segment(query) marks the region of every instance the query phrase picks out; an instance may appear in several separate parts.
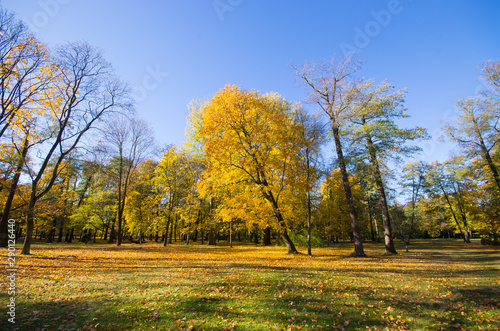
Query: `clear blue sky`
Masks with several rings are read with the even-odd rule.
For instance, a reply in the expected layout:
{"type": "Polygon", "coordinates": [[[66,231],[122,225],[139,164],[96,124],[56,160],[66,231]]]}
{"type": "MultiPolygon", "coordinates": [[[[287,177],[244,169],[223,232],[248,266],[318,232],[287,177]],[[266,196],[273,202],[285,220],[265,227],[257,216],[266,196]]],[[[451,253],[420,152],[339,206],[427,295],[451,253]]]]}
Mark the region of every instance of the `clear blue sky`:
{"type": "Polygon", "coordinates": [[[363,75],[379,81],[386,79],[399,88],[408,88],[407,108],[411,118],[403,122],[405,126],[424,126],[435,137],[425,145],[423,158],[429,161],[446,159],[448,147],[436,141],[442,120],[453,115],[454,104],[460,98],[473,95],[480,85],[477,65],[484,60],[500,58],[500,1],[430,0],[373,0],[358,1],[324,0],[311,1],[227,0],[141,0],[0,0],[2,6],[15,12],[31,26],[40,40],[54,46],[69,41],[84,40],[103,49],[106,57],[114,66],[119,76],[135,87],[140,101],[137,105],[138,115],[151,123],[160,144],[183,143],[188,103],[194,99],[206,100],[226,84],[237,84],[247,89],[256,89],[262,92],[276,91],[291,101],[301,101],[305,95],[304,89],[295,85],[289,62],[300,64],[307,59],[324,59],[334,54],[341,55],[352,46],[366,62],[362,70],[363,75]]]}

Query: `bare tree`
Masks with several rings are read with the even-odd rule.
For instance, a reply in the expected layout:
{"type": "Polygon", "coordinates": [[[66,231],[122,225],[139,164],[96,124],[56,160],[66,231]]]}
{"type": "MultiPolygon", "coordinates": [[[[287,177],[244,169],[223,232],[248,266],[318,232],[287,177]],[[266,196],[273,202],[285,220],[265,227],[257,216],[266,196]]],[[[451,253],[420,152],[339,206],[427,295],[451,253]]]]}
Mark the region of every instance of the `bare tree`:
{"type": "Polygon", "coordinates": [[[352,256],[365,257],[365,255],[355,207],[349,182],[349,175],[342,147],[341,138],[341,129],[346,123],[350,116],[351,107],[357,82],[354,75],[361,65],[361,61],[353,59],[351,54],[347,56],[338,58],[333,57],[330,61],[316,62],[307,62],[300,67],[294,66],[295,74],[310,90],[309,97],[309,101],[317,104],[324,113],[328,116],[336,148],[337,160],[341,172],[344,190],[350,216],[355,248],[352,256]]]}
{"type": "Polygon", "coordinates": [[[59,79],[51,88],[51,93],[46,95],[45,104],[46,110],[49,115],[46,125],[46,129],[50,137],[46,139],[44,144],[40,145],[38,152],[38,161],[32,166],[28,166],[28,173],[31,179],[31,190],[26,219],[27,227],[22,254],[30,254],[30,250],[34,225],[35,206],[38,200],[50,191],[60,172],[64,161],[77,147],[86,133],[100,120],[108,113],[115,109],[129,106],[127,100],[128,90],[125,85],[115,78],[110,64],[103,59],[101,52],[85,43],[72,43],[59,48],[54,59],[54,68],[59,79]]]}
{"type": "Polygon", "coordinates": [[[106,152],[110,158],[107,167],[110,177],[113,178],[116,185],[116,192],[118,207],[116,218],[117,228],[116,242],[117,246],[121,245],[123,230],[125,228],[124,215],[125,204],[131,183],[132,185],[133,176],[138,166],[153,150],[154,143],[153,132],[144,120],[130,119],[124,116],[122,116],[109,123],[103,132],[104,140],[104,147],[106,152]]]}

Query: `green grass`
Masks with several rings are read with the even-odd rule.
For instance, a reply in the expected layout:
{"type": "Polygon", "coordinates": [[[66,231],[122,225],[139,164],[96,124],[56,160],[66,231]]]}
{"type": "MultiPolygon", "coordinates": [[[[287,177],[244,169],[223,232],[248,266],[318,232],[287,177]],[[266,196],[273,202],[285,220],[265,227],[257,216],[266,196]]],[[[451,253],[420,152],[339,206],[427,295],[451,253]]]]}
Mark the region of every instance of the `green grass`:
{"type": "MultiPolygon", "coordinates": [[[[32,257],[19,256],[18,287],[15,330],[289,330],[379,330],[498,330],[500,323],[500,248],[481,246],[477,242],[467,245],[455,240],[414,241],[408,254],[400,247],[398,256],[387,256],[381,244],[365,243],[366,258],[350,258],[351,244],[338,244],[334,247],[313,249],[313,258],[305,255],[287,255],[284,247],[262,247],[250,245],[206,247],[197,245],[187,246],[179,244],[166,247],[152,243],[142,245],[126,244],[118,248],[110,245],[72,244],[34,245],[32,257]]],[[[11,326],[3,313],[0,330],[11,326]]],[[[7,290],[1,292],[2,302],[8,302],[7,290]]]]}

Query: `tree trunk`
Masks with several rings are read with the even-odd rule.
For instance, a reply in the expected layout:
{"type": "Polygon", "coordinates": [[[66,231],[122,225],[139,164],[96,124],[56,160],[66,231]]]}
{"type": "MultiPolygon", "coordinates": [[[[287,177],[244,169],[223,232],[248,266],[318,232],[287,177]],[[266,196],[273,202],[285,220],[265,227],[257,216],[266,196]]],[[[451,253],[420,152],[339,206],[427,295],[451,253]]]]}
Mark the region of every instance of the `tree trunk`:
{"type": "Polygon", "coordinates": [[[232,242],[232,220],[230,220],[229,235],[229,241],[231,249],[233,247],[232,242]]]}
{"type": "Polygon", "coordinates": [[[292,241],[288,235],[285,221],[276,201],[272,192],[268,190],[263,192],[265,197],[271,204],[273,208],[274,215],[281,230],[283,230],[281,236],[285,243],[288,249],[288,254],[297,254],[298,252],[295,246],[292,241]]]}
{"type": "Polygon", "coordinates": [[[216,239],[215,237],[214,230],[211,228],[208,233],[208,245],[214,245],[215,247],[216,243],[216,239]]]}
{"type": "Polygon", "coordinates": [[[73,241],[74,237],[74,227],[72,227],[69,238],[67,242],[70,243],[73,241]]]}
{"type": "Polygon", "coordinates": [[[465,243],[467,243],[467,239],[463,232],[461,227],[459,223],[453,208],[448,196],[448,195],[444,189],[444,188],[441,182],[439,184],[442,191],[448,204],[450,210],[452,214],[454,220],[458,228],[465,243]]]}
{"type": "Polygon", "coordinates": [[[114,218],[112,221],[111,228],[110,230],[108,243],[113,243],[115,239],[116,235],[115,230],[115,224],[116,220],[114,218]]]}
{"type": "Polygon", "coordinates": [[[63,225],[61,220],[61,224],[59,228],[58,242],[62,242],[63,234],[63,225]]]}
{"type": "Polygon", "coordinates": [[[307,193],[307,207],[308,211],[307,220],[307,235],[308,255],[311,256],[312,256],[311,237],[311,218],[312,214],[311,209],[311,196],[309,190],[307,193]]]}
{"type": "Polygon", "coordinates": [[[4,206],[2,215],[0,223],[0,247],[7,247],[8,241],[8,236],[7,225],[12,205],[15,195],[21,174],[21,173],[28,150],[29,146],[29,142],[28,138],[25,138],[19,161],[18,162],[15,171],[15,173],[10,186],[8,196],[4,206]]]}
{"type": "Polygon", "coordinates": [[[163,243],[164,248],[167,244],[169,231],[169,228],[171,221],[170,211],[169,214],[167,216],[167,222],[165,230],[165,235],[163,243]]]}
{"type": "Polygon", "coordinates": [[[375,234],[374,224],[373,219],[373,215],[372,211],[370,198],[368,198],[367,201],[368,210],[370,227],[371,235],[373,243],[374,242],[376,241],[375,234]]]}
{"type": "MultiPolygon", "coordinates": [[[[122,225],[123,213],[123,209],[120,205],[118,209],[117,224],[117,231],[116,246],[120,246],[122,242],[122,225]]],[[[120,204],[121,206],[121,201],[120,204]]]]}
{"type": "Polygon", "coordinates": [[[32,242],[32,238],[34,227],[34,215],[35,211],[34,210],[36,202],[36,187],[31,189],[32,190],[26,214],[26,234],[21,254],[25,255],[29,255],[32,242]]]}
{"type": "Polygon", "coordinates": [[[261,245],[264,246],[268,246],[272,244],[271,241],[271,228],[270,226],[266,226],[262,231],[262,238],[261,245]]]}
{"type": "MultiPolygon", "coordinates": [[[[370,157],[370,161],[373,169],[373,173],[375,181],[379,195],[379,203],[381,210],[384,229],[384,233],[385,247],[386,252],[393,254],[397,254],[392,238],[391,224],[390,221],[389,209],[388,209],[386,196],[379,164],[376,154],[375,146],[368,131],[365,131],[365,136],[370,157]]],[[[364,116],[362,116],[362,124],[366,126],[366,122],[364,116]]]]}
{"type": "Polygon", "coordinates": [[[500,176],[498,172],[498,170],[492,159],[490,154],[487,148],[481,135],[480,134],[480,138],[481,148],[483,153],[483,157],[484,157],[490,169],[498,189],[499,194],[500,192],[500,176]]]}
{"type": "Polygon", "coordinates": [[[354,253],[351,254],[351,256],[358,257],[366,257],[366,254],[364,252],[363,245],[355,208],[351,190],[349,182],[349,178],[343,153],[340,138],[339,129],[334,119],[332,117],[331,122],[332,130],[336,147],[337,157],[342,176],[343,185],[351,221],[351,226],[353,235],[354,243],[354,253]]]}

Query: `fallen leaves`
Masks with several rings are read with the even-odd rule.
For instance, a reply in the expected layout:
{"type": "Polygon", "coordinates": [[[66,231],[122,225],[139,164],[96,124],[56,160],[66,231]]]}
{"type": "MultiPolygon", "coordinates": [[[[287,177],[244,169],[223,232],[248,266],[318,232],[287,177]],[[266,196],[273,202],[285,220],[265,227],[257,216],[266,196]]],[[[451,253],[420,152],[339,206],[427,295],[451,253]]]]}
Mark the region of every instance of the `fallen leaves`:
{"type": "Polygon", "coordinates": [[[36,247],[34,256],[19,257],[19,319],[35,328],[53,328],[64,319],[66,329],[118,328],[149,329],[155,328],[190,329],[263,329],[354,329],[366,326],[370,329],[450,329],[458,325],[462,328],[474,327],[487,329],[489,325],[499,325],[498,278],[484,263],[475,262],[473,256],[464,268],[463,256],[455,261],[451,258],[444,263],[426,255],[426,251],[415,252],[408,256],[403,255],[388,257],[367,245],[367,251],[371,257],[363,260],[345,258],[351,249],[317,249],[313,258],[302,255],[286,255],[281,247],[237,246],[233,248],[174,245],[166,247],[147,244],[137,251],[136,245],[126,244],[119,248],[103,245],[86,246],[64,245],[36,247]]]}

